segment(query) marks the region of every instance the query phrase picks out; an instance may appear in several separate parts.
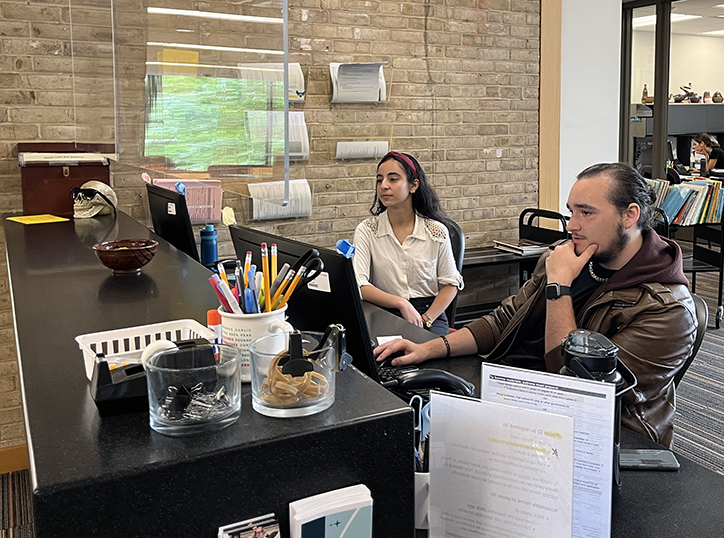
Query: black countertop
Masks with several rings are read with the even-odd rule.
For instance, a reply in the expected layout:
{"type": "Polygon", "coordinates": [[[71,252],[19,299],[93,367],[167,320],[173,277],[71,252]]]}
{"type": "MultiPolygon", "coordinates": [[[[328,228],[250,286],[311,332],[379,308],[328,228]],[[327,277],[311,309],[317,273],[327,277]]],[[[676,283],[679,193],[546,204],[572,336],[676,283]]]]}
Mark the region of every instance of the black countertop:
{"type": "MultiPolygon", "coordinates": [[[[724,513],[721,508],[721,494],[724,490],[724,477],[679,454],[675,454],[682,468],[676,472],[621,470],[622,484],[621,497],[612,507],[611,537],[616,538],[632,537],[641,538],[699,538],[720,536],[724,527],[724,513]]],[[[436,338],[430,332],[415,326],[388,312],[368,303],[364,303],[364,309],[371,336],[388,336],[398,334],[415,342],[420,343],[436,338]]],[[[481,356],[466,356],[447,359],[438,359],[427,361],[418,366],[425,368],[439,368],[456,374],[479,387],[481,380],[481,364],[483,360],[481,356]]],[[[621,429],[621,446],[629,448],[664,448],[654,442],[626,428],[621,429]]],[[[426,531],[417,531],[418,538],[427,536],[426,531]]]]}
{"type": "MultiPolygon", "coordinates": [[[[89,491],[103,491],[104,486],[131,476],[163,476],[164,469],[176,471],[170,478],[179,481],[187,464],[209,461],[223,462],[222,455],[258,452],[260,447],[282,444],[284,440],[306,438],[299,450],[312,450],[319,440],[338,435],[330,432],[365,431],[370,437],[359,441],[360,451],[369,451],[369,461],[359,454],[339,455],[339,480],[346,484],[362,481],[382,495],[375,481],[386,481],[386,477],[370,478],[356,468],[369,470],[381,446],[365,449],[365,441],[377,443],[389,433],[373,433],[370,424],[384,417],[411,424],[411,408],[352,367],[337,375],[336,402],[330,409],[313,416],[296,419],[272,419],[252,411],[249,385],[244,386],[241,417],[236,423],[214,434],[170,438],[150,430],[148,411],[101,418],[90,395],[81,351],[75,340],[76,335],[187,318],[204,323],[207,310],[218,306],[218,301],[207,280],[211,272],[161,239],[130,217],[120,212],[116,223],[110,218],[25,226],[5,219],[4,223],[31,469],[35,498],[51,497],[65,490],[81,490],[87,485],[94,485],[89,491]],[[160,244],[154,259],[137,275],[114,275],[97,260],[91,248],[95,242],[123,238],[155,238],[160,244]]],[[[412,467],[411,449],[380,464],[382,474],[393,472],[387,465],[412,467]]],[[[399,482],[411,491],[403,496],[403,521],[411,522],[412,476],[399,482]]],[[[412,440],[411,428],[388,435],[412,440]]],[[[313,494],[328,489],[313,481],[307,480],[313,494]]],[[[303,484],[293,495],[299,497],[310,494],[303,484]]],[[[317,448],[320,457],[335,461],[321,446],[317,448]]],[[[151,530],[153,523],[138,519],[135,523],[151,530]]],[[[278,504],[291,500],[276,492],[278,504]]],[[[336,480],[319,479],[333,486],[336,480]]],[[[399,516],[396,509],[386,520],[399,516]]],[[[52,502],[43,512],[52,513],[52,502]]]]}

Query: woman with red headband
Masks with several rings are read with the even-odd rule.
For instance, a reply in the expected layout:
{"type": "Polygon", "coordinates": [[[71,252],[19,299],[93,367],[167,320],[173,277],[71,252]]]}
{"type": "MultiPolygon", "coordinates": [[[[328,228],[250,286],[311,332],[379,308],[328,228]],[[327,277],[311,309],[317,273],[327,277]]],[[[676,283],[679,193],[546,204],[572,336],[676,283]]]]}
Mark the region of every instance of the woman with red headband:
{"type": "Polygon", "coordinates": [[[353,260],[357,279],[364,300],[395,312],[408,321],[439,335],[447,334],[450,328],[444,311],[463,286],[463,279],[456,267],[448,231],[444,222],[449,221],[441,209],[439,200],[418,162],[410,155],[392,151],[383,156],[377,167],[375,200],[370,210],[373,215],[358,225],[354,234],[355,255],[353,260]]]}

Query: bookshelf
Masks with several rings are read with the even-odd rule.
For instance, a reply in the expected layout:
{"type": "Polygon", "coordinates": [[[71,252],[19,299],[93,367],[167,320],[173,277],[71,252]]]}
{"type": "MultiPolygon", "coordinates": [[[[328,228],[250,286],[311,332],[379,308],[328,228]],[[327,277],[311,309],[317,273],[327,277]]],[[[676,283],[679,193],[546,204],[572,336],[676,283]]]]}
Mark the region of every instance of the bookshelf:
{"type": "Polygon", "coordinates": [[[715,325],[718,330],[724,315],[724,309],[722,297],[724,289],[724,229],[721,224],[724,205],[724,187],[721,182],[703,179],[687,181],[677,185],[669,185],[669,181],[657,179],[646,180],[657,195],[656,206],[663,210],[674,230],[680,227],[692,228],[692,255],[684,258],[684,272],[691,274],[691,291],[696,293],[696,277],[699,272],[718,272],[718,285],[717,306],[715,316],[715,325]]]}

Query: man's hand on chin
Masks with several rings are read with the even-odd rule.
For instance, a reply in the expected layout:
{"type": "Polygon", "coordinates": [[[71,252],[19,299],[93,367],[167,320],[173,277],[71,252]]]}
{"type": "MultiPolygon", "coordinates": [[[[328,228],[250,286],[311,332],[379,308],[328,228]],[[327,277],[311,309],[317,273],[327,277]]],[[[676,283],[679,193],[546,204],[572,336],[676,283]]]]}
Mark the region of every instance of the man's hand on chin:
{"type": "Polygon", "coordinates": [[[575,254],[575,244],[570,242],[556,247],[546,260],[546,269],[547,281],[550,283],[556,283],[567,286],[570,286],[573,281],[581,272],[584,267],[595,253],[598,249],[598,245],[594,244],[589,245],[581,254],[580,256],[575,254]]]}

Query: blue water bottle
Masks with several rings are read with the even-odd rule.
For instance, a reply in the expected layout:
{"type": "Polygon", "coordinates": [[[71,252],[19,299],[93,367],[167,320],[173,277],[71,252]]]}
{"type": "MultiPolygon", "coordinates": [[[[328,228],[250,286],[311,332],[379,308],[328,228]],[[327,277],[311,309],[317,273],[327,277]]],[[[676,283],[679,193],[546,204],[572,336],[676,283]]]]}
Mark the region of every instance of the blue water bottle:
{"type": "Polygon", "coordinates": [[[217,232],[212,224],[207,224],[204,229],[202,229],[200,233],[201,237],[201,263],[206,266],[209,266],[218,260],[218,255],[217,232]]]}

